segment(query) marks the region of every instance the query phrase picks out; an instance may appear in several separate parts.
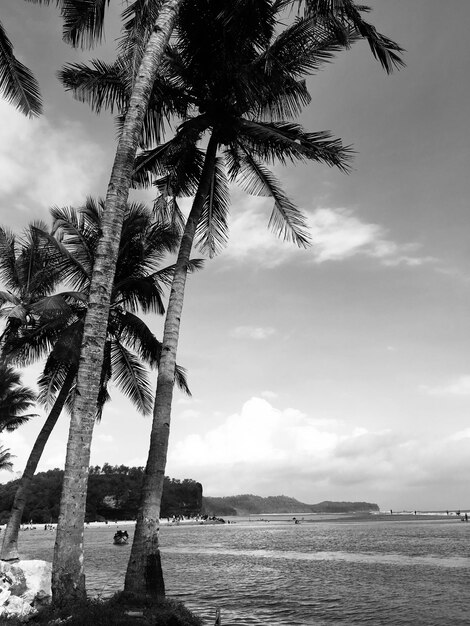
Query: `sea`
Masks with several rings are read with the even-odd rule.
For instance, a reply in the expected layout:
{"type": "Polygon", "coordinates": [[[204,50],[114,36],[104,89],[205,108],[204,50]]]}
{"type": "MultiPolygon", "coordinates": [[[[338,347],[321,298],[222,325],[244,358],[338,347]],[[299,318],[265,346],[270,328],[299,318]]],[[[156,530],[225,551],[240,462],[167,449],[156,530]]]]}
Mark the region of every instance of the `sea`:
{"type": "MultiPolygon", "coordinates": [[[[461,522],[459,516],[417,515],[324,516],[300,513],[286,516],[257,516],[250,518],[227,518],[231,523],[208,525],[183,523],[161,525],[160,541],[167,596],[183,601],[208,626],[214,625],[216,608],[220,608],[223,626],[310,626],[363,624],[376,625],[470,625],[470,523],[461,522]]],[[[131,545],[115,546],[112,540],[117,527],[127,529],[132,540],[133,525],[111,524],[87,527],[85,531],[85,558],[88,595],[107,597],[122,588],[131,545]]],[[[20,531],[19,548],[23,558],[52,560],[55,533],[37,524],[34,529],[20,531]]]]}

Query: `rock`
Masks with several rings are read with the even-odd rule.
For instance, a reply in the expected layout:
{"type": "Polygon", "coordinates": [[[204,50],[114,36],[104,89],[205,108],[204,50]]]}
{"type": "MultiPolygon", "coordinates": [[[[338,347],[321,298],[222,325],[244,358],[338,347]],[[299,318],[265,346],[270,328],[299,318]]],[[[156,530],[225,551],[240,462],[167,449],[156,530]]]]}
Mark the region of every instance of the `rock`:
{"type": "Polygon", "coordinates": [[[11,595],[8,600],[3,606],[0,615],[9,617],[13,616],[18,617],[25,617],[35,612],[35,610],[28,602],[17,596],[11,595]]]}
{"type": "Polygon", "coordinates": [[[12,616],[25,617],[36,611],[38,607],[43,606],[51,601],[51,575],[52,565],[48,562],[37,560],[21,560],[13,562],[0,561],[0,616],[12,616]]]}

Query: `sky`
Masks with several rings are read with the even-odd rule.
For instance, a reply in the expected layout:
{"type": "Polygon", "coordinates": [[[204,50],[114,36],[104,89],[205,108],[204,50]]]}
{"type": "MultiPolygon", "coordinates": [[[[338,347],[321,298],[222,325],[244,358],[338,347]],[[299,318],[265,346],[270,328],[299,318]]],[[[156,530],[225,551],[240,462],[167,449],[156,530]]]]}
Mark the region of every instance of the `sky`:
{"type": "MultiPolygon", "coordinates": [[[[349,176],[319,164],[274,168],[287,193],[307,217],[313,244],[306,251],[279,240],[267,227],[273,201],[232,191],[229,246],[188,281],[177,362],[188,368],[191,399],[176,391],[173,408],[167,474],[175,478],[192,478],[202,483],[205,495],[287,495],[309,504],[327,500],[376,502],[383,510],[470,509],[470,313],[469,174],[470,141],[468,72],[470,3],[459,0],[371,0],[370,22],[405,48],[406,68],[387,77],[362,41],[308,80],[313,99],[300,122],[310,131],[329,130],[357,152],[349,176]]],[[[63,90],[54,75],[63,63],[113,57],[116,17],[112,17],[103,50],[75,51],[62,44],[57,10],[14,0],[3,0],[0,18],[14,45],[17,56],[35,72],[42,89],[45,111],[41,119],[26,119],[4,101],[0,101],[0,223],[19,233],[31,219],[48,219],[51,206],[78,206],[87,195],[104,196],[114,154],[116,133],[111,115],[97,116],[63,90]]],[[[138,415],[127,400],[111,389],[113,400],[94,432],[91,464],[146,465],[151,419],[138,415]]],[[[15,454],[14,472],[21,471],[44,418],[39,417],[12,434],[2,434],[1,442],[15,454]]],[[[38,470],[63,467],[69,417],[64,413],[49,442],[38,470]]],[[[34,386],[40,365],[25,371],[24,381],[34,386]]],[[[157,336],[161,336],[162,318],[146,319],[157,336]]],[[[134,196],[152,203],[151,191],[134,196]]],[[[3,472],[0,477],[4,482],[13,476],[3,472]]]]}

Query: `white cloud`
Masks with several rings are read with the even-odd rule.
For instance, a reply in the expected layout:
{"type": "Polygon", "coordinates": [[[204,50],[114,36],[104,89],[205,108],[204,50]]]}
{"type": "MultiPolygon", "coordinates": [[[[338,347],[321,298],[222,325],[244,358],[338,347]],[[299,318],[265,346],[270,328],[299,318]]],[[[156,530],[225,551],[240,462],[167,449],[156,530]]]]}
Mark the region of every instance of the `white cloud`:
{"type": "Polygon", "coordinates": [[[266,398],[264,399],[271,400],[279,398],[277,393],[270,390],[266,390],[260,393],[261,397],[266,398]]]}
{"type": "Polygon", "coordinates": [[[433,386],[435,387],[422,385],[421,389],[430,395],[441,396],[466,396],[470,395],[470,375],[464,375],[443,385],[433,386]]]}
{"type": "Polygon", "coordinates": [[[340,261],[358,255],[362,255],[378,259],[384,264],[389,266],[402,264],[412,266],[418,266],[433,259],[429,257],[409,256],[416,249],[416,244],[398,244],[388,239],[385,229],[380,225],[361,221],[350,209],[342,208],[319,208],[309,217],[308,221],[311,233],[315,258],[316,263],[328,261],[340,261]]]}
{"type": "Polygon", "coordinates": [[[0,114],[2,121],[0,128],[0,192],[3,196],[2,219],[8,218],[8,212],[14,215],[18,210],[28,215],[34,212],[35,219],[41,209],[45,215],[46,210],[53,205],[69,205],[78,203],[94,192],[104,167],[104,155],[100,147],[87,139],[82,126],[76,122],[59,123],[50,121],[45,117],[34,119],[27,119],[5,102],[0,102],[0,114]]]}
{"type": "Polygon", "coordinates": [[[275,329],[271,327],[240,326],[239,326],[232,329],[229,333],[231,337],[245,339],[263,340],[275,334],[275,329]]]}
{"type": "Polygon", "coordinates": [[[266,228],[273,200],[249,198],[244,201],[243,211],[235,212],[230,222],[230,242],[224,256],[239,261],[255,261],[269,267],[274,267],[298,254],[304,259],[308,258],[317,263],[346,260],[359,255],[376,259],[381,263],[388,266],[404,265],[416,266],[436,260],[434,258],[415,255],[417,244],[399,244],[387,238],[386,230],[378,224],[364,222],[348,208],[318,208],[306,217],[311,237],[312,247],[306,250],[299,250],[294,244],[284,242],[266,228]]]}
{"type": "MultiPolygon", "coordinates": [[[[171,448],[169,456],[170,474],[177,476],[191,476],[202,482],[207,495],[228,495],[240,493],[256,493],[260,495],[291,495],[309,503],[325,499],[372,499],[380,502],[390,493],[402,493],[402,503],[406,502],[408,492],[420,491],[420,497],[429,496],[429,501],[436,497],[436,485],[454,485],[470,473],[470,432],[452,433],[438,440],[420,441],[408,440],[402,435],[389,429],[373,431],[362,428],[349,428],[343,423],[315,419],[295,409],[277,409],[265,399],[253,398],[244,404],[239,413],[229,416],[217,427],[202,434],[193,433],[175,443],[171,448]]],[[[414,501],[410,506],[419,507],[414,501]]]]}

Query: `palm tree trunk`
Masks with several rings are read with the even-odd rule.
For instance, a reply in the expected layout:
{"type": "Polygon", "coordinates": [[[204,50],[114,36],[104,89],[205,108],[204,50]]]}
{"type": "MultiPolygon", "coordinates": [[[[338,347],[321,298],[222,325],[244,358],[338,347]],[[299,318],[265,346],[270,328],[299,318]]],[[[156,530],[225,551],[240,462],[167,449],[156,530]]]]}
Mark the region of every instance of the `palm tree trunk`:
{"type": "Polygon", "coordinates": [[[102,233],[96,253],[84,330],[74,403],[69,434],[59,519],[54,552],[52,578],[52,593],[54,603],[59,604],[86,596],[84,568],[83,541],[90,450],[94,425],[100,378],[96,373],[101,371],[108,319],[110,301],[125,207],[128,196],[133,166],[144,119],[159,63],[169,39],[182,0],[164,0],[139,68],[119,142],[108,187],[102,226],[102,233]]]}
{"type": "Polygon", "coordinates": [[[17,544],[19,531],[23,513],[30,490],[31,482],[36,470],[49,437],[62,411],[64,405],[73,383],[76,373],[76,369],[71,369],[67,375],[60,391],[48,416],[35,442],[30,454],[16,492],[9,520],[6,527],[0,556],[1,560],[9,561],[19,559],[17,544]]]}
{"type": "Polygon", "coordinates": [[[138,596],[145,596],[160,599],[165,596],[164,580],[161,568],[158,535],[159,518],[168,447],[175,373],[176,357],[188,264],[196,231],[210,187],[215,167],[218,142],[213,132],[207,148],[204,165],[198,189],[183,234],[176,263],[165,321],[161,356],[158,368],[158,375],[149,453],[145,472],[132,548],[125,579],[125,591],[138,596]]]}

